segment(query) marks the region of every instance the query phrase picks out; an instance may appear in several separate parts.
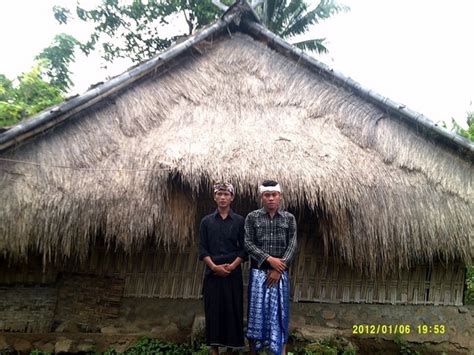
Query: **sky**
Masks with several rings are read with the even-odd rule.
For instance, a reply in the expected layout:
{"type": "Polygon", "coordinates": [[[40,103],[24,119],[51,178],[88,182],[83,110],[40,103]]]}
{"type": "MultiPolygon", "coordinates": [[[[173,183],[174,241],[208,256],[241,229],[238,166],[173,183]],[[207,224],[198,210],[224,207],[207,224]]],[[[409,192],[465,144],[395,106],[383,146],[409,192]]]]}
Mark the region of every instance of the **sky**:
{"type": "MultiPolygon", "coordinates": [[[[425,115],[434,122],[449,121],[454,118],[465,127],[466,111],[474,111],[474,31],[471,24],[474,11],[474,0],[452,0],[448,2],[439,0],[338,0],[350,7],[350,11],[337,15],[315,26],[307,35],[325,39],[330,54],[316,57],[337,71],[359,82],[363,86],[387,97],[425,115]]],[[[59,25],[53,17],[52,10],[53,5],[73,6],[77,0],[0,0],[0,72],[12,79],[31,68],[35,55],[51,43],[55,34],[62,32],[70,33],[84,40],[89,30],[87,25],[59,25]]],[[[73,67],[75,85],[70,94],[83,93],[91,85],[124,71],[132,64],[126,60],[101,70],[100,58],[77,55],[77,60],[73,67]]],[[[89,6],[98,0],[80,0],[81,4],[89,6]]]]}

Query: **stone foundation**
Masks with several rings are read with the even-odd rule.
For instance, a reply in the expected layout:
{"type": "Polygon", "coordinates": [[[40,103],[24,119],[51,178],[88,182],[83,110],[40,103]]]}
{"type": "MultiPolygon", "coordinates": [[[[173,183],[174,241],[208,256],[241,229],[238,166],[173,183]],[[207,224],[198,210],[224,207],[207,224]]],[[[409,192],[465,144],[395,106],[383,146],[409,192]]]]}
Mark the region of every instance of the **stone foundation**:
{"type": "Polygon", "coordinates": [[[0,331],[17,332],[36,332],[38,333],[51,331],[56,303],[57,297],[56,298],[57,291],[55,287],[41,286],[0,286],[0,331]]]}
{"type": "Polygon", "coordinates": [[[414,346],[418,346],[423,354],[432,353],[438,354],[443,351],[449,354],[473,354],[474,346],[474,306],[410,306],[347,304],[331,304],[293,303],[291,311],[291,328],[308,340],[314,340],[322,336],[341,335],[351,340],[369,353],[368,343],[379,344],[379,349],[389,349],[393,345],[393,340],[398,337],[414,346]],[[397,326],[397,334],[395,334],[395,326],[397,326]],[[423,324],[429,327],[424,329],[423,324]]]}
{"type": "Polygon", "coordinates": [[[65,277],[60,277],[58,285],[58,293],[54,321],[54,326],[66,322],[74,322],[82,329],[87,330],[89,329],[94,330],[102,323],[108,323],[109,320],[117,318],[120,312],[122,298],[124,285],[124,281],[118,278],[81,275],[68,275],[65,277]]]}
{"type": "MultiPolygon", "coordinates": [[[[406,306],[341,304],[291,303],[291,332],[301,338],[310,341],[334,335],[343,335],[361,348],[360,354],[373,353],[374,349],[385,349],[384,354],[399,353],[393,341],[398,336],[412,346],[419,346],[423,354],[446,352],[450,354],[469,354],[474,347],[474,328],[473,324],[474,306],[406,306]],[[353,329],[354,325],[367,325],[370,333],[372,326],[385,325],[385,335],[379,327],[379,334],[367,334],[365,327],[362,334],[354,334],[353,329]],[[404,326],[405,334],[393,335],[395,325],[404,326]],[[434,325],[444,326],[444,334],[434,334],[434,325]],[[432,332],[424,334],[423,329],[416,326],[424,324],[431,326],[432,332]],[[410,332],[406,331],[406,325],[410,325],[410,332]],[[392,326],[390,335],[388,325],[392,326]]],[[[176,341],[190,341],[194,322],[202,322],[203,305],[201,300],[189,300],[138,298],[127,297],[122,299],[119,312],[114,318],[99,319],[95,328],[91,328],[89,332],[74,322],[74,317],[63,321],[50,332],[35,331],[17,326],[13,330],[0,332],[0,350],[7,347],[21,351],[34,348],[49,351],[66,351],[70,352],[89,351],[103,351],[111,346],[123,351],[133,342],[143,336],[147,336],[176,341]]],[[[0,318],[3,323],[14,322],[25,324],[44,315],[46,323],[54,318],[52,312],[52,303],[57,297],[54,289],[43,287],[25,288],[21,290],[21,297],[15,289],[16,297],[8,293],[14,288],[0,288],[0,318]],[[31,311],[31,318],[26,317],[31,311]]]]}

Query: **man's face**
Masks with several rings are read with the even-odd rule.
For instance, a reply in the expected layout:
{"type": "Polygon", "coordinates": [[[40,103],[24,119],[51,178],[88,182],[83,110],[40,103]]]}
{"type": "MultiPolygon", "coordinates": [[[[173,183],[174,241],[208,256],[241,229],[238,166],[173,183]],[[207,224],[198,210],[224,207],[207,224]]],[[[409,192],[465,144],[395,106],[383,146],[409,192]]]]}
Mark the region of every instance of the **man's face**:
{"type": "Polygon", "coordinates": [[[266,209],[273,210],[278,209],[280,204],[281,196],[280,192],[272,191],[273,192],[267,191],[262,194],[261,197],[263,205],[266,209]]]}
{"type": "Polygon", "coordinates": [[[217,204],[218,207],[223,208],[229,207],[234,198],[233,194],[227,191],[217,191],[214,195],[214,199],[217,204]]]}

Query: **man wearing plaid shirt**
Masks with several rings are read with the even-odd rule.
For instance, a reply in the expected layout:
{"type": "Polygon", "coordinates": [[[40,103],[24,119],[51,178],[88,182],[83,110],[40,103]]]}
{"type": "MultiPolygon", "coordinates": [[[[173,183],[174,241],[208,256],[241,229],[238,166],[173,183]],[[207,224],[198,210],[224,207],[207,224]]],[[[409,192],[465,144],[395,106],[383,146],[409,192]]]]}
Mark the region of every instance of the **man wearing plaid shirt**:
{"type": "Polygon", "coordinates": [[[290,213],[280,209],[281,191],[280,185],[276,181],[265,180],[259,188],[260,197],[264,208],[250,212],[245,221],[245,248],[251,258],[251,266],[249,278],[248,317],[247,338],[249,339],[251,354],[255,354],[259,350],[266,347],[275,354],[285,353],[288,336],[289,312],[289,287],[288,268],[295,254],[297,244],[296,221],[294,216],[290,213]]]}

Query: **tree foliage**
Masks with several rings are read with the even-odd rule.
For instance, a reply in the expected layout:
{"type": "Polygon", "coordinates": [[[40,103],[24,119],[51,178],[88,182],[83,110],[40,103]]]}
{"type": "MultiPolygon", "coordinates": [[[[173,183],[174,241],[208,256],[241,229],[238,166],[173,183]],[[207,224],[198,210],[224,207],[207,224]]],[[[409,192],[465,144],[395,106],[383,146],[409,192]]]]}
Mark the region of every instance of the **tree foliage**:
{"type": "Polygon", "coordinates": [[[14,81],[9,80],[5,75],[0,74],[0,127],[10,126],[27,117],[39,112],[48,107],[59,103],[64,100],[64,95],[73,83],[70,77],[69,65],[74,61],[74,57],[75,48],[79,43],[72,36],[65,34],[60,34],[55,36],[53,44],[42,51],[36,57],[36,62],[30,71],[22,74],[14,81]]]}
{"type": "MultiPolygon", "coordinates": [[[[122,57],[131,58],[135,63],[149,58],[172,45],[182,32],[163,36],[163,26],[172,23],[181,15],[187,25],[186,32],[189,36],[200,28],[213,22],[221,15],[221,11],[209,0],[104,0],[95,8],[87,9],[78,2],[74,10],[58,6],[54,6],[54,17],[61,23],[66,24],[73,18],[93,24],[94,29],[87,41],[81,42],[72,36],[64,33],[56,35],[52,44],[39,53],[36,64],[31,71],[23,74],[14,82],[0,74],[0,126],[8,126],[45,108],[63,101],[63,95],[73,84],[69,67],[75,59],[75,52],[78,47],[87,54],[100,48],[104,59],[109,62],[122,57]]],[[[321,0],[313,9],[303,0],[267,0],[257,11],[269,29],[287,39],[291,39],[306,32],[313,25],[341,11],[348,10],[345,6],[340,5],[334,0],[321,0]]],[[[311,39],[294,43],[301,48],[318,52],[326,52],[323,39],[311,39]]],[[[231,5],[235,0],[221,0],[224,4],[231,5]]]]}
{"type": "Polygon", "coordinates": [[[62,33],[55,36],[54,39],[53,44],[42,50],[40,54],[35,59],[44,61],[46,69],[45,73],[50,80],[50,84],[65,92],[73,85],[71,78],[71,73],[69,69],[70,64],[75,60],[75,48],[81,44],[73,36],[62,33]]]}
{"type": "Polygon", "coordinates": [[[102,0],[101,4],[93,9],[87,10],[78,3],[73,11],[57,5],[53,8],[54,16],[59,23],[65,24],[74,18],[93,24],[94,29],[88,40],[79,46],[86,55],[100,46],[103,58],[110,63],[116,58],[130,58],[136,62],[142,61],[169,47],[178,35],[166,36],[161,34],[164,25],[168,25],[178,15],[184,16],[187,26],[187,32],[190,36],[196,29],[204,26],[215,20],[219,14],[217,9],[210,0],[168,0],[164,1],[154,0],[134,0],[127,3],[116,0],[102,0]]]}
{"type": "Polygon", "coordinates": [[[8,79],[5,75],[0,74],[0,127],[9,126],[16,123],[20,120],[39,112],[48,107],[62,102],[64,99],[60,88],[53,85],[44,79],[47,64],[43,61],[38,61],[31,71],[24,73],[17,78],[17,84],[8,79]]]}
{"type": "MultiPolygon", "coordinates": [[[[74,10],[59,6],[54,6],[54,17],[61,23],[65,24],[74,18],[93,24],[94,29],[88,40],[80,44],[82,51],[87,54],[99,48],[105,61],[110,62],[117,58],[130,58],[136,62],[142,61],[169,47],[182,32],[171,35],[163,35],[163,26],[168,24],[179,16],[184,17],[187,27],[186,31],[189,36],[198,29],[213,22],[221,15],[221,11],[209,0],[136,0],[125,2],[117,0],[103,0],[100,5],[91,9],[87,9],[78,2],[74,10]]],[[[267,27],[284,38],[289,39],[304,33],[313,25],[337,13],[349,9],[333,0],[322,0],[311,10],[304,0],[268,0],[257,11],[263,19],[267,27]]],[[[327,52],[323,39],[312,39],[293,43],[303,49],[318,52],[327,52]]],[[[233,4],[233,0],[221,1],[228,5],[233,4]]]]}
{"type": "MultiPolygon", "coordinates": [[[[338,3],[334,0],[321,0],[312,10],[304,0],[268,0],[260,12],[266,26],[273,32],[286,39],[291,41],[293,37],[306,33],[312,26],[321,22],[340,12],[344,12],[350,9],[346,6],[338,3]]],[[[320,38],[294,42],[293,44],[301,49],[321,53],[328,52],[324,44],[325,38],[320,38]]]]}
{"type": "Polygon", "coordinates": [[[457,134],[470,140],[474,142],[474,111],[470,112],[467,112],[466,118],[467,128],[467,129],[463,128],[454,118],[451,119],[451,123],[450,128],[448,127],[448,123],[445,121],[441,121],[440,125],[444,128],[449,129],[457,134]]]}
{"type": "Polygon", "coordinates": [[[466,281],[465,285],[464,302],[465,304],[469,304],[474,305],[474,265],[471,265],[466,267],[466,281]]]}
{"type": "Polygon", "coordinates": [[[452,130],[456,132],[457,134],[462,136],[474,142],[474,112],[468,112],[466,120],[468,128],[466,129],[462,128],[453,118],[452,120],[452,130]]]}

